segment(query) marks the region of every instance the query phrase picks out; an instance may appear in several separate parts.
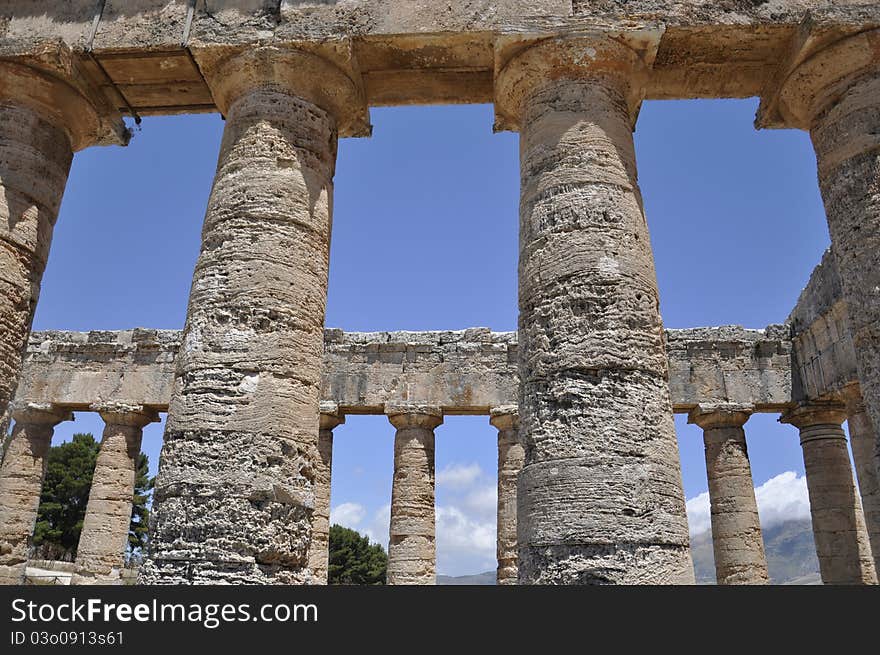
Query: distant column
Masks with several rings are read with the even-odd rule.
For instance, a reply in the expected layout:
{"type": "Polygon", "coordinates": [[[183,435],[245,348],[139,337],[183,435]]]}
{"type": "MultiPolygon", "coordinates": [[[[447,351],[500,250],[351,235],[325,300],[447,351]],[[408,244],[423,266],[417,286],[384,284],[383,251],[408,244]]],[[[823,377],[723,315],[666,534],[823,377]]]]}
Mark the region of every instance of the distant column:
{"type": "Polygon", "coordinates": [[[136,405],[113,404],[93,408],[106,421],[77,551],[77,573],[72,581],[76,584],[107,584],[120,582],[128,540],[143,428],[150,423],[160,421],[156,411],[136,405]]]}
{"type": "Polygon", "coordinates": [[[866,528],[870,543],[876,571],[880,571],[880,481],[874,458],[874,449],[876,441],[876,433],[870,418],[865,409],[859,384],[848,385],[845,395],[847,418],[851,448],[858,482],[866,528]]]}
{"type": "Polygon", "coordinates": [[[346,421],[344,415],[340,413],[336,403],[320,402],[320,424],[318,446],[318,457],[316,461],[314,486],[315,504],[312,519],[312,534],[309,558],[315,584],[327,584],[328,580],[331,489],[332,456],[333,444],[333,429],[346,421]]]}
{"type": "Polygon", "coordinates": [[[393,426],[397,429],[394,447],[394,463],[387,576],[387,585],[431,585],[436,583],[435,514],[435,445],[434,430],[443,420],[440,408],[419,405],[386,408],[386,413],[393,426]]]}
{"type": "Polygon", "coordinates": [[[59,423],[73,418],[70,412],[53,405],[28,404],[20,407],[13,406],[12,418],[15,422],[12,435],[0,468],[0,584],[19,584],[23,582],[30,542],[34,531],[43,483],[47,466],[47,457],[55,427],[59,423]]]}
{"type": "Polygon", "coordinates": [[[715,407],[699,407],[691,412],[688,422],[698,424],[703,430],[711,512],[712,536],[717,583],[722,585],[745,584],[768,584],[769,578],[763,540],[743,426],[750,416],[750,409],[715,407]]]}
{"type": "Polygon", "coordinates": [[[877,580],[860,501],[856,491],[844,432],[841,426],[846,417],[843,404],[827,403],[802,405],[788,412],[779,421],[795,425],[800,431],[800,440],[803,452],[815,543],[823,584],[876,584],[877,580]]]}
{"type": "Polygon", "coordinates": [[[498,431],[497,507],[497,538],[496,542],[497,564],[497,573],[496,582],[500,585],[514,585],[518,583],[517,549],[517,479],[524,460],[524,451],[518,437],[518,409],[515,405],[493,408],[490,414],[490,422],[498,431]]]}

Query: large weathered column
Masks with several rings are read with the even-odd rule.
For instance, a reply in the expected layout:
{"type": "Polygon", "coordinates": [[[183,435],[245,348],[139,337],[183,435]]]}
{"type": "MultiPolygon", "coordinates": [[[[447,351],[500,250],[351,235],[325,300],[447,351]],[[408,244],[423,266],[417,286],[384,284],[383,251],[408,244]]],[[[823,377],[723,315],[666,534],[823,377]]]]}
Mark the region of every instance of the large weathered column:
{"type": "Polygon", "coordinates": [[[52,405],[30,404],[13,408],[13,432],[0,468],[0,584],[23,584],[30,542],[35,527],[40,498],[47,465],[47,456],[55,426],[59,423],[73,418],[70,412],[52,405]]]}
{"type": "Polygon", "coordinates": [[[802,405],[790,411],[779,420],[784,423],[790,423],[799,428],[809,496],[814,537],[823,584],[876,584],[877,580],[860,501],[856,490],[842,423],[846,418],[844,406],[832,403],[802,405]]]}
{"type": "Polygon", "coordinates": [[[254,47],[220,62],[196,52],[218,107],[227,118],[218,166],[204,222],[201,250],[195,270],[155,491],[150,555],[140,575],[143,583],[177,583],[308,584],[314,580],[308,561],[318,454],[320,382],[337,134],[354,135],[363,123],[365,107],[359,88],[337,66],[311,53],[254,47]]]}
{"type": "Polygon", "coordinates": [[[497,535],[496,544],[497,566],[496,583],[500,585],[515,585],[518,581],[517,552],[517,479],[524,460],[524,451],[518,436],[518,408],[514,406],[504,406],[491,409],[490,422],[498,431],[497,505],[497,535]]]}
{"type": "Polygon", "coordinates": [[[120,581],[128,539],[136,480],[138,459],[140,454],[143,428],[150,423],[160,421],[157,412],[137,405],[109,404],[91,408],[99,413],[106,423],[93,477],[85,516],[77,550],[77,572],[73,580],[73,584],[112,584],[120,581]]]}
{"type": "Polygon", "coordinates": [[[859,385],[851,384],[845,390],[846,412],[851,447],[866,526],[875,566],[875,572],[880,571],[880,478],[873,458],[876,435],[872,423],[865,410],[859,385]]]}
{"type": "Polygon", "coordinates": [[[74,57],[63,47],[47,44],[31,55],[0,60],[0,420],[14,395],[48,256],[53,232],[74,152],[97,143],[126,143],[129,137],[120,117],[106,108],[104,100],[81,82],[74,57]]]}
{"type": "Polygon", "coordinates": [[[318,459],[316,460],[314,490],[315,505],[312,518],[312,534],[309,559],[314,584],[328,584],[329,553],[329,541],[333,436],[333,429],[346,421],[344,415],[340,413],[336,403],[321,402],[318,447],[318,459]]]}
{"type": "Polygon", "coordinates": [[[518,484],[518,562],[520,583],[579,584],[694,583],[680,466],[667,380],[668,368],[652,252],[638,186],[632,133],[645,67],[637,53],[619,42],[599,36],[545,41],[524,50],[502,65],[496,79],[497,125],[520,131],[521,185],[519,285],[520,418],[525,460],[518,484]]]}
{"type": "Polygon", "coordinates": [[[387,577],[387,585],[431,585],[436,583],[435,512],[435,448],[434,429],[443,422],[442,414],[439,408],[422,405],[386,407],[386,413],[396,432],[394,447],[394,471],[393,475],[387,577]]]}
{"type": "Polygon", "coordinates": [[[750,409],[730,407],[698,407],[690,413],[689,420],[703,429],[711,514],[712,537],[717,584],[768,584],[769,578],[763,540],[743,426],[750,416],[750,409]]]}
{"type": "MultiPolygon", "coordinates": [[[[866,410],[873,425],[880,425],[880,200],[880,55],[880,29],[847,36],[833,26],[823,25],[811,20],[796,37],[804,45],[794,58],[779,87],[764,99],[758,118],[759,126],[802,128],[809,131],[816,152],[819,182],[825,206],[832,247],[838,267],[856,355],[859,380],[866,410]]],[[[875,468],[880,472],[880,440],[874,440],[875,468]]]]}

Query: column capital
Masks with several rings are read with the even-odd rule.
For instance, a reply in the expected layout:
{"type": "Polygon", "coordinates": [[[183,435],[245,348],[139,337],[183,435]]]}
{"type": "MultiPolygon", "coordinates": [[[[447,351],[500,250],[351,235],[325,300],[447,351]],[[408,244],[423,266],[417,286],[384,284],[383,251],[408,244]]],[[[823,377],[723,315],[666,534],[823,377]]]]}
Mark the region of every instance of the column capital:
{"type": "Polygon", "coordinates": [[[810,130],[817,116],[829,109],[861,75],[880,72],[880,28],[852,34],[853,28],[822,26],[807,18],[794,39],[788,60],[763,94],[756,121],[758,128],[795,128],[810,130]]]}
{"type": "Polygon", "coordinates": [[[67,45],[60,42],[41,43],[25,52],[12,51],[7,48],[0,48],[0,102],[7,101],[21,103],[35,111],[47,120],[63,129],[69,135],[72,151],[78,151],[92,145],[127,145],[131,135],[118,111],[99,89],[94,88],[83,71],[80,61],[67,45]]]}
{"type": "Polygon", "coordinates": [[[578,81],[582,80],[601,81],[618,89],[626,100],[633,124],[644,94],[644,86],[648,70],[653,63],[663,29],[657,28],[625,33],[594,32],[527,43],[519,42],[496,45],[494,100],[496,116],[495,131],[519,129],[525,102],[533,94],[546,86],[563,80],[578,81]]]}
{"type": "Polygon", "coordinates": [[[397,429],[414,428],[423,428],[432,430],[443,423],[443,415],[441,409],[433,405],[414,403],[399,403],[395,404],[386,404],[385,413],[392,425],[397,429]]]}
{"type": "Polygon", "coordinates": [[[517,405],[507,405],[490,408],[490,424],[500,431],[515,429],[519,428],[519,409],[517,405]]]}
{"type": "Polygon", "coordinates": [[[345,423],[345,415],[340,412],[338,404],[330,401],[321,401],[319,406],[320,408],[320,429],[325,430],[332,430],[339,425],[345,423]]]}
{"type": "Polygon", "coordinates": [[[118,425],[142,428],[153,422],[159,422],[160,418],[157,411],[138,404],[131,404],[119,402],[105,402],[90,405],[90,410],[98,413],[107,425],[118,425]]]}
{"type": "Polygon", "coordinates": [[[328,112],[335,118],[339,135],[343,137],[370,136],[372,129],[369,120],[369,113],[362,85],[357,82],[338,65],[325,56],[303,50],[270,46],[262,46],[219,55],[214,48],[202,51],[194,48],[193,53],[208,84],[216,104],[221,113],[226,115],[231,105],[245,93],[261,88],[274,89],[308,101],[328,112]]]}
{"type": "Polygon", "coordinates": [[[804,429],[820,425],[835,425],[840,427],[847,418],[845,404],[838,402],[828,402],[802,403],[783,414],[779,419],[779,423],[791,424],[800,429],[804,429]]]}
{"type": "Polygon", "coordinates": [[[11,405],[11,414],[16,423],[32,425],[48,425],[53,427],[59,423],[70,420],[74,420],[73,413],[69,410],[51,403],[13,402],[11,405]]]}
{"type": "Polygon", "coordinates": [[[853,416],[866,411],[863,400],[860,384],[857,382],[853,382],[844,387],[841,394],[846,407],[847,416],[853,416]]]}
{"type": "Polygon", "coordinates": [[[742,427],[748,420],[754,410],[754,406],[748,405],[726,404],[702,404],[692,409],[688,416],[688,423],[697,425],[705,430],[719,428],[725,428],[742,427]]]}

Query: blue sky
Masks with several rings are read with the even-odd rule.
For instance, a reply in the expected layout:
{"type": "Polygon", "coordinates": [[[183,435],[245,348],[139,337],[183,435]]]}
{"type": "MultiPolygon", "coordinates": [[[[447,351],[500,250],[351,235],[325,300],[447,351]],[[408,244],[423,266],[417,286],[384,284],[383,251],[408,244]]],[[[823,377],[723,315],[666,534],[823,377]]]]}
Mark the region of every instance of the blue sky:
{"type": "MultiPolygon", "coordinates": [[[[516,330],[518,219],[518,136],[492,133],[491,106],[373,108],[374,137],[339,142],[327,325],[349,330],[446,329],[487,326],[495,330],[516,330]]],[[[785,319],[829,240],[816,180],[815,161],[808,135],[797,131],[754,131],[755,100],[645,102],[635,134],[641,185],[654,248],[663,317],[668,328],[736,324],[757,329],[785,319]]],[[[128,148],[93,148],[76,155],[56,230],[34,328],[71,330],[182,327],[206,202],[214,173],[223,124],[218,115],[147,118],[128,148]]],[[[449,417],[437,431],[438,572],[463,575],[494,568],[495,431],[484,417],[449,417]]],[[[393,429],[384,417],[356,417],[335,430],[332,502],[335,517],[385,543],[392,468],[393,429]]],[[[794,493],[802,514],[803,466],[795,428],[778,424],[775,415],[757,415],[746,426],[755,483],[760,486],[786,472],[794,473],[767,486],[766,496],[786,500],[794,493]]],[[[697,500],[707,487],[700,430],[676,417],[686,497],[697,500]]],[[[79,431],[102,432],[98,416],[78,412],[76,422],[57,428],[56,443],[79,431]]],[[[162,425],[147,427],[143,445],[155,470],[161,445],[162,425]]]]}

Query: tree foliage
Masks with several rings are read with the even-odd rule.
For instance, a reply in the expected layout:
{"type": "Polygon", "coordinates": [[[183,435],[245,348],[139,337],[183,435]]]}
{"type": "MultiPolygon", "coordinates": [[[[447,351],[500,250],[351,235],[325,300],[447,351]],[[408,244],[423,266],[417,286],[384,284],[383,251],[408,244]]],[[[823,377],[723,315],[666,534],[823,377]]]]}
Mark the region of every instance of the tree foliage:
{"type": "Polygon", "coordinates": [[[335,524],[330,527],[329,540],[329,565],[328,584],[350,584],[365,585],[386,584],[387,556],[380,544],[370,544],[369,538],[361,535],[356,531],[335,524]]]}
{"type": "MultiPolygon", "coordinates": [[[[33,540],[33,544],[38,550],[39,556],[49,559],[74,559],[85,515],[96,462],[100,447],[91,433],[79,433],[74,435],[71,441],[50,448],[47,459],[47,470],[42,490],[33,540]]],[[[142,453],[138,457],[132,515],[128,538],[128,554],[138,554],[146,545],[149,515],[148,505],[154,482],[148,473],[148,457],[142,453]]]]}

